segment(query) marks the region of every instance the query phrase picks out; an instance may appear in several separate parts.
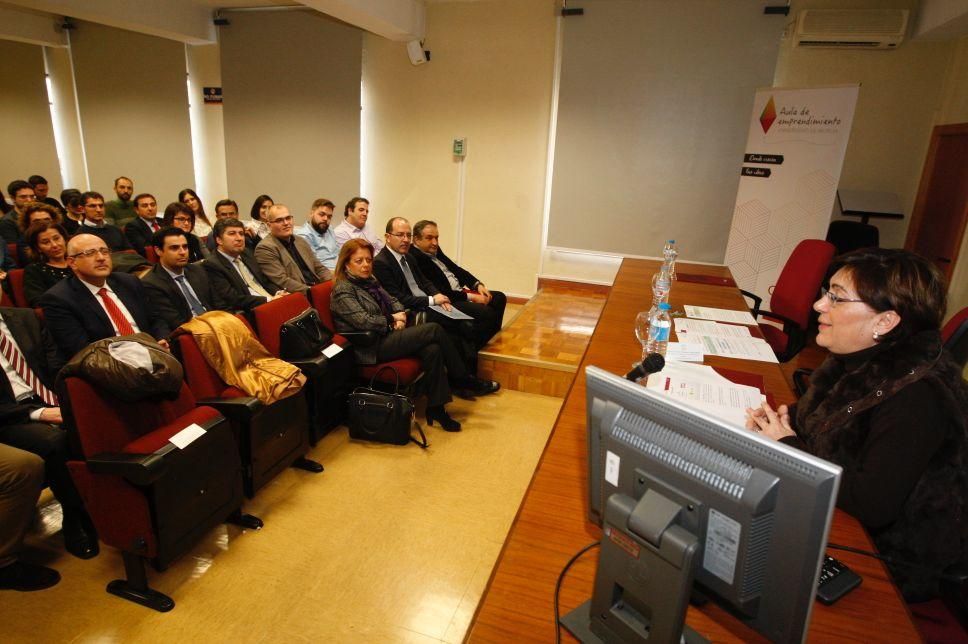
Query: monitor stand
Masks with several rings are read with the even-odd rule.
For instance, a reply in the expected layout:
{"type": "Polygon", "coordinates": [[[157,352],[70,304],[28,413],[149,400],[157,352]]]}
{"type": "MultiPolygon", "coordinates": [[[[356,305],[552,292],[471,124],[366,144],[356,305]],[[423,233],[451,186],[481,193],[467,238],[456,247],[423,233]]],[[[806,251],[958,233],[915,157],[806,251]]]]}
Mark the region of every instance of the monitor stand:
{"type": "Polygon", "coordinates": [[[699,547],[697,536],[676,523],[683,507],[654,489],[649,489],[639,501],[622,494],[613,494],[607,501],[593,598],[561,618],[561,624],[581,642],[646,642],[650,644],[703,643],[708,642],[684,623],[690,596],[699,547]]]}

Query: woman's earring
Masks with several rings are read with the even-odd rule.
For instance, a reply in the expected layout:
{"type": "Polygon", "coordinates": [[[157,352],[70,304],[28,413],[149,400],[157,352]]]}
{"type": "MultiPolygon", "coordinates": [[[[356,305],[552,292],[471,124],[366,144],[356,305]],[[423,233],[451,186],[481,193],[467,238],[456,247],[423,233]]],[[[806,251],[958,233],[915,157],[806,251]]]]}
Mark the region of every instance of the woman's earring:
{"type": "Polygon", "coordinates": [[[875,330],[873,333],[873,339],[875,342],[879,341],[879,333],[875,330]]]}

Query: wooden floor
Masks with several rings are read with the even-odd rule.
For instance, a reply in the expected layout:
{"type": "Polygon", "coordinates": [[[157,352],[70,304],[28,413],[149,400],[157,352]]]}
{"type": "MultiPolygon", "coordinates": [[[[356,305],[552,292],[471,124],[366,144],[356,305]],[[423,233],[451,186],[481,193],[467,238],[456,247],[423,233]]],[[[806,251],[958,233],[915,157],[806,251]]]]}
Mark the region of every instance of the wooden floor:
{"type": "Polygon", "coordinates": [[[498,381],[506,389],[559,397],[566,394],[597,323],[607,295],[600,291],[558,284],[550,284],[544,286],[479,354],[478,372],[480,376],[498,381]]]}

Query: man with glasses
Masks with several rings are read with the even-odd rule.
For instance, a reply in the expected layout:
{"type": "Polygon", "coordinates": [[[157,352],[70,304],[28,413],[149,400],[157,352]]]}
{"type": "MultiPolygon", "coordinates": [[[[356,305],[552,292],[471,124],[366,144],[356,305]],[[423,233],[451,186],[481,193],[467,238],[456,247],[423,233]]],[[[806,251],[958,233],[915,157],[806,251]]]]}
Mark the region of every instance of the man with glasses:
{"type": "Polygon", "coordinates": [[[409,255],[413,237],[410,224],[404,217],[394,217],[388,221],[386,228],[386,246],[375,257],[373,263],[373,273],[385,290],[399,301],[411,312],[425,314],[430,321],[440,324],[448,332],[461,354],[470,373],[476,374],[477,352],[474,339],[483,332],[477,330],[478,320],[456,319],[445,314],[454,310],[450,298],[441,292],[423,274],[417,264],[409,255]],[[435,306],[440,307],[445,313],[431,309],[435,306]]]}
{"type": "MultiPolygon", "coordinates": [[[[84,209],[84,217],[78,232],[97,236],[113,251],[135,250],[119,228],[107,222],[105,214],[105,204],[103,196],[99,193],[92,191],[82,193],[81,198],[84,209]]],[[[143,247],[139,250],[144,253],[143,247]]]]}
{"type": "Polygon", "coordinates": [[[111,249],[97,236],[83,232],[70,239],[67,248],[67,261],[74,274],[49,289],[40,299],[47,327],[55,341],[62,359],[66,362],[90,343],[108,337],[129,335],[142,331],[149,333],[167,348],[164,325],[160,319],[151,316],[147,306],[147,294],[139,279],[129,274],[112,272],[111,249]]]}
{"type": "Polygon", "coordinates": [[[256,258],[264,274],[277,288],[291,293],[296,292],[307,294],[310,286],[332,279],[333,273],[319,261],[306,241],[294,233],[293,218],[287,206],[280,204],[275,204],[269,208],[266,217],[270,234],[260,241],[255,251],[256,258]]]}

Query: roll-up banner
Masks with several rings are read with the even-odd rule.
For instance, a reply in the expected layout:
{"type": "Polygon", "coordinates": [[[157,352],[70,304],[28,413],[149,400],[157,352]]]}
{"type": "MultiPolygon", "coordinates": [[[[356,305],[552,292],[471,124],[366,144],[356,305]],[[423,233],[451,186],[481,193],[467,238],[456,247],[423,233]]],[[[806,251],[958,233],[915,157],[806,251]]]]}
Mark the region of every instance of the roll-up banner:
{"type": "Polygon", "coordinates": [[[769,88],[757,90],[725,259],[739,287],[763,297],[765,304],[769,302],[769,291],[796,245],[803,239],[824,239],[830,220],[851,127],[859,85],[834,87],[793,89],[769,88]]]}

